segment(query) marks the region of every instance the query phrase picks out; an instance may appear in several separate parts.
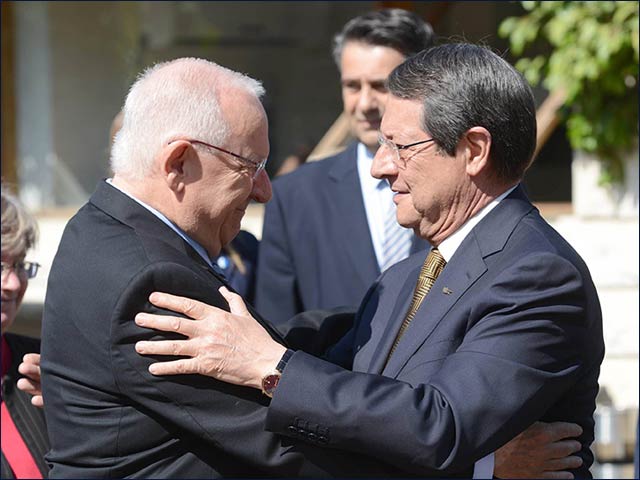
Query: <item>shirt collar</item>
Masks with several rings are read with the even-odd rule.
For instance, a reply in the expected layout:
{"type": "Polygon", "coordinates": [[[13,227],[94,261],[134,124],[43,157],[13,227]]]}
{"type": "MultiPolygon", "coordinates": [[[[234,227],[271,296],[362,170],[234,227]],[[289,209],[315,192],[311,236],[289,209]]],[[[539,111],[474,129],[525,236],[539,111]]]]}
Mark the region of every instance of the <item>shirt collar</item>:
{"type": "Polygon", "coordinates": [[[445,261],[449,262],[458,248],[473,228],[492,210],[507,196],[518,186],[515,185],[496,198],[464,223],[462,226],[451,235],[441,242],[438,248],[445,261]]]}

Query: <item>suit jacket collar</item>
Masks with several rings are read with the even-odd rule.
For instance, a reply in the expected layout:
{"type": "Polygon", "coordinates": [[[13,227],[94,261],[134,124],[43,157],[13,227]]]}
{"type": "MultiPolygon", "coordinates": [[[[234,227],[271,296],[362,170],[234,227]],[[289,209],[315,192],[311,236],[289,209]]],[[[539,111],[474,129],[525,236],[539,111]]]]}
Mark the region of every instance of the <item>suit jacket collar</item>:
{"type": "Polygon", "coordinates": [[[533,210],[537,210],[531,203],[524,191],[522,185],[518,185],[506,198],[501,201],[495,209],[472,230],[483,256],[486,257],[503,249],[509,237],[522,218],[533,210]]]}
{"type": "MultiPolygon", "coordinates": [[[[345,150],[336,156],[338,159],[333,164],[328,172],[329,178],[336,182],[340,182],[344,180],[345,177],[348,177],[354,174],[357,176],[357,143],[354,142],[349,144],[345,150]]],[[[359,181],[358,182],[358,186],[360,186],[359,181]]]]}
{"type": "Polygon", "coordinates": [[[341,243],[340,247],[351,261],[363,284],[369,285],[372,278],[376,278],[380,273],[371,238],[357,167],[357,143],[352,143],[336,159],[327,172],[328,179],[327,186],[329,200],[339,208],[330,219],[335,225],[334,231],[343,233],[336,238],[341,243]]]}
{"type": "Polygon", "coordinates": [[[436,281],[431,290],[421,305],[386,367],[380,357],[385,361],[406,313],[410,302],[424,256],[419,256],[403,289],[404,297],[399,300],[373,365],[374,371],[383,371],[386,376],[395,377],[415,352],[427,339],[445,315],[465,293],[487,270],[485,258],[502,250],[511,234],[523,217],[535,208],[527,198],[520,185],[512,193],[500,202],[469,234],[464,240],[436,281]]]}
{"type": "Polygon", "coordinates": [[[218,273],[214,271],[200,255],[184,240],[174,231],[150,211],[114,187],[102,180],[97,186],[89,201],[93,205],[113,218],[135,230],[141,236],[148,236],[159,239],[193,260],[204,269],[212,273],[220,280],[224,280],[218,273]]]}

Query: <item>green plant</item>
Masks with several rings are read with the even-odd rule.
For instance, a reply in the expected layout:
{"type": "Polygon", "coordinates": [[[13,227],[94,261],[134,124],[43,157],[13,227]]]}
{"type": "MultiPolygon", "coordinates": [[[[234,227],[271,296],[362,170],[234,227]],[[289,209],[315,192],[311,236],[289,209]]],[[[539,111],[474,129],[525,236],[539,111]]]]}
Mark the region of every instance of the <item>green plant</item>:
{"type": "Polygon", "coordinates": [[[520,57],[527,47],[540,54],[518,59],[516,66],[533,86],[540,84],[550,91],[561,89],[566,93],[566,100],[560,114],[566,123],[569,140],[573,148],[595,153],[604,163],[602,184],[621,183],[624,177],[623,155],[633,147],[638,136],[639,2],[633,1],[522,1],[522,5],[527,12],[524,16],[506,18],[499,27],[501,37],[508,37],[513,55],[520,57]]]}

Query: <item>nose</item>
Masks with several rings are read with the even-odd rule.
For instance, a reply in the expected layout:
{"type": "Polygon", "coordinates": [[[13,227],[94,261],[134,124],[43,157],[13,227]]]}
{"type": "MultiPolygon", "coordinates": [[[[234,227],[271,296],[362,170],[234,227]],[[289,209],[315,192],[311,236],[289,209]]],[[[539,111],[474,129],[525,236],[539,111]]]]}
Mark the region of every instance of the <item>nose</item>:
{"type": "Polygon", "coordinates": [[[272,188],[270,180],[265,170],[262,170],[258,176],[254,181],[251,193],[251,198],[256,201],[260,203],[266,203],[271,199],[272,195],[272,188]]]}
{"type": "Polygon", "coordinates": [[[20,290],[23,281],[13,268],[12,268],[2,272],[1,282],[1,286],[2,290],[15,292],[20,290]]]}
{"type": "Polygon", "coordinates": [[[373,110],[378,108],[378,103],[376,95],[374,90],[368,85],[364,85],[360,90],[360,94],[358,98],[358,109],[365,112],[368,111],[373,110]]]}
{"type": "Polygon", "coordinates": [[[398,176],[398,168],[393,160],[394,152],[390,150],[387,146],[381,145],[374,156],[370,172],[374,178],[381,179],[398,176]]]}

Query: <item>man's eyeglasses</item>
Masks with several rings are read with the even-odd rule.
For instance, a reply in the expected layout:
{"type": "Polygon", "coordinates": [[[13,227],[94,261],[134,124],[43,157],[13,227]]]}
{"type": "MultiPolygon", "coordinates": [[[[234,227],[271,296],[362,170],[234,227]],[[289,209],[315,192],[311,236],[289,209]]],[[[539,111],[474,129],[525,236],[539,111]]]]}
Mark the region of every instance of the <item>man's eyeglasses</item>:
{"type": "Polygon", "coordinates": [[[379,131],[378,136],[378,142],[380,146],[384,146],[394,153],[393,158],[394,163],[398,168],[403,170],[406,169],[407,159],[402,158],[400,151],[419,145],[434,141],[433,138],[420,141],[409,144],[403,145],[397,144],[393,142],[385,137],[379,131]]]}
{"type": "Polygon", "coordinates": [[[1,262],[1,274],[3,281],[7,276],[12,269],[20,278],[31,279],[35,277],[37,273],[40,266],[37,262],[27,262],[21,261],[19,262],[15,262],[11,264],[5,262],[1,262]]]}
{"type": "Polygon", "coordinates": [[[255,180],[259,175],[262,170],[264,170],[267,162],[266,158],[260,161],[251,160],[245,157],[222,148],[199,140],[191,139],[185,139],[185,141],[196,144],[199,144],[222,152],[232,156],[242,161],[252,173],[252,178],[255,180]]]}

